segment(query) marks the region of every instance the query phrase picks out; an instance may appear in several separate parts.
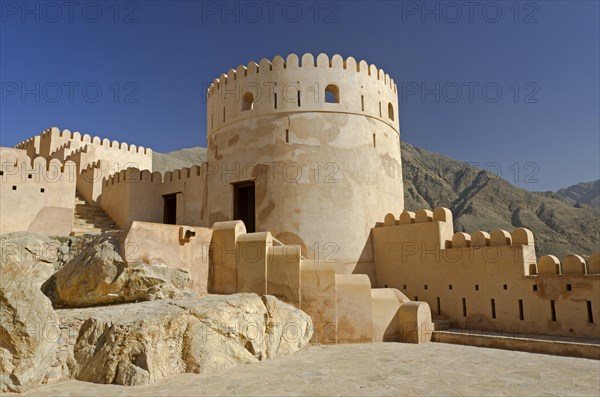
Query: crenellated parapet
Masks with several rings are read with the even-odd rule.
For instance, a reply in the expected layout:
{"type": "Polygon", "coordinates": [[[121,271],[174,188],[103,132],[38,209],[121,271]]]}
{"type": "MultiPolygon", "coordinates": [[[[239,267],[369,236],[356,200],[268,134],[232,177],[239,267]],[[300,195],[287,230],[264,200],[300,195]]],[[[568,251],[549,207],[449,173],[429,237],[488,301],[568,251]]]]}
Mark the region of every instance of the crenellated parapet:
{"type": "Polygon", "coordinates": [[[40,156],[32,159],[23,153],[10,153],[10,149],[3,149],[0,151],[1,173],[1,179],[2,183],[13,183],[18,184],[33,183],[44,184],[67,180],[75,182],[76,174],[76,166],[74,162],[70,161],[62,162],[56,159],[48,160],[40,156]]]}
{"type": "Polygon", "coordinates": [[[72,160],[83,170],[89,164],[101,159],[109,161],[111,171],[123,169],[133,166],[143,169],[152,169],[152,149],[124,142],[112,141],[98,137],[71,131],[66,129],[62,131],[55,127],[43,131],[40,135],[19,143],[16,147],[27,151],[30,158],[34,154],[50,159],[57,159],[61,161],[72,160]]]}
{"type": "Polygon", "coordinates": [[[600,252],[594,252],[589,258],[587,262],[582,256],[575,254],[568,254],[563,257],[561,262],[558,257],[551,255],[545,255],[540,258],[537,264],[538,275],[553,275],[557,276],[580,275],[600,275],[600,252]]]}
{"type": "Polygon", "coordinates": [[[503,333],[507,332],[590,338],[599,338],[600,298],[600,253],[594,253],[587,262],[581,255],[569,254],[561,260],[551,254],[536,259],[534,234],[528,229],[519,227],[511,231],[500,229],[490,231],[458,232],[443,227],[452,222],[452,214],[444,207],[431,210],[424,209],[414,212],[404,211],[398,219],[390,213],[372,230],[377,282],[377,286],[397,288],[408,297],[427,302],[436,316],[450,320],[454,327],[503,333]]]}
{"type": "Polygon", "coordinates": [[[121,227],[125,228],[132,220],[140,220],[150,222],[164,222],[164,197],[173,197],[177,203],[174,216],[178,224],[186,224],[198,226],[204,224],[202,208],[206,205],[205,197],[207,170],[206,165],[197,165],[163,173],[143,170],[132,167],[116,172],[102,179],[100,204],[107,214],[121,227]]]}
{"type": "Polygon", "coordinates": [[[35,136],[21,142],[15,146],[15,148],[25,150],[27,154],[30,158],[33,158],[40,155],[40,136],[35,136]]]}
{"type": "Polygon", "coordinates": [[[297,112],[325,112],[355,114],[375,119],[389,125],[399,134],[397,87],[393,79],[381,69],[363,60],[358,62],[353,57],[343,58],[337,54],[331,57],[325,54],[319,54],[316,58],[308,52],[300,57],[295,54],[289,54],[285,59],[278,55],[271,60],[263,59],[257,63],[253,61],[230,70],[213,81],[207,91],[207,130],[209,136],[221,127],[230,123],[263,115],[297,112]]]}
{"type": "Polygon", "coordinates": [[[523,228],[516,228],[511,232],[501,229],[497,229],[490,232],[482,231],[477,231],[471,234],[469,234],[462,232],[458,232],[453,235],[450,248],[482,248],[492,246],[522,246],[520,245],[530,246],[534,246],[534,238],[533,234],[529,229],[523,228]]]}

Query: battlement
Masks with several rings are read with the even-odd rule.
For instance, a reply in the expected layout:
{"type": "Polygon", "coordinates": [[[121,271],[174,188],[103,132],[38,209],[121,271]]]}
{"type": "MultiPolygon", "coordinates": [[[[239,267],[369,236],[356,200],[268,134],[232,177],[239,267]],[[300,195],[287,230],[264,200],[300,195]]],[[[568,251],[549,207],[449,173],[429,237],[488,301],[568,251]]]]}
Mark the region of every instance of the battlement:
{"type": "Polygon", "coordinates": [[[596,252],[591,255],[587,263],[585,259],[582,256],[574,254],[566,254],[561,262],[555,255],[545,255],[540,258],[537,264],[538,275],[553,275],[557,276],[576,275],[600,275],[600,252],[596,252]]]}
{"type": "Polygon", "coordinates": [[[42,183],[55,182],[66,178],[74,183],[76,176],[76,166],[74,162],[70,161],[62,162],[57,159],[47,160],[43,157],[39,156],[33,159],[25,155],[15,155],[1,151],[1,178],[2,183],[42,183]]]}
{"type": "Polygon", "coordinates": [[[478,230],[472,233],[455,232],[449,228],[453,218],[448,209],[440,207],[432,211],[424,209],[415,212],[403,211],[398,220],[393,214],[387,214],[382,222],[372,229],[374,255],[378,287],[396,288],[409,297],[427,302],[437,316],[450,320],[455,327],[486,330],[508,330],[529,327],[529,333],[571,337],[598,338],[598,327],[600,287],[600,253],[593,253],[587,264],[583,257],[574,254],[566,255],[562,261],[550,254],[536,259],[534,235],[529,229],[518,227],[511,231],[497,229],[490,232],[478,230]]]}
{"type": "MultiPolygon", "coordinates": [[[[125,169],[104,178],[103,183],[106,187],[121,183],[126,183],[147,182],[163,184],[164,183],[185,181],[198,178],[206,178],[205,167],[203,166],[195,165],[191,167],[186,167],[179,169],[165,172],[164,175],[160,172],[152,172],[148,170],[142,170],[132,167],[125,169]]],[[[98,167],[99,165],[89,165],[90,168],[98,167]]]]}
{"type": "Polygon", "coordinates": [[[523,245],[530,246],[534,246],[534,238],[533,234],[529,229],[523,228],[516,228],[511,232],[501,229],[497,229],[490,232],[482,231],[477,231],[471,234],[469,234],[462,232],[458,232],[453,235],[451,243],[451,248],[483,248],[487,246],[518,246],[523,245]]]}
{"type": "Polygon", "coordinates": [[[80,142],[86,144],[92,144],[96,146],[124,151],[132,153],[137,153],[151,155],[152,151],[151,149],[124,142],[120,142],[115,140],[111,141],[105,138],[103,139],[97,136],[92,137],[88,134],[81,135],[81,133],[76,131],[72,133],[67,129],[60,131],[55,127],[54,127],[42,133],[42,137],[57,137],[56,133],[63,140],[69,140],[69,142],[65,142],[58,146],[57,150],[71,146],[73,142],[80,142]]]}
{"type": "Polygon", "coordinates": [[[362,60],[358,63],[353,57],[343,58],[337,54],[330,58],[327,54],[319,54],[316,58],[308,52],[300,58],[295,54],[289,54],[285,60],[280,56],[275,56],[273,60],[263,59],[258,63],[252,61],[229,71],[213,81],[207,91],[208,104],[207,119],[209,135],[215,130],[231,122],[260,115],[287,112],[333,112],[358,114],[379,119],[399,132],[397,87],[393,79],[381,69],[362,60]]]}
{"type": "Polygon", "coordinates": [[[301,61],[296,54],[289,54],[285,60],[279,55],[275,56],[272,61],[264,58],[257,64],[255,61],[250,61],[247,66],[241,65],[235,70],[231,68],[227,74],[223,74],[218,78],[215,79],[208,89],[208,95],[216,93],[223,84],[227,84],[229,79],[236,80],[254,73],[262,73],[286,69],[299,68],[328,68],[342,70],[354,71],[358,73],[362,73],[379,81],[383,80],[384,84],[397,93],[397,87],[393,79],[381,69],[378,69],[374,64],[369,65],[366,61],[362,60],[357,63],[353,57],[349,57],[344,60],[340,55],[336,54],[330,59],[327,54],[322,53],[317,56],[316,61],[312,53],[307,53],[302,56],[301,61]]]}
{"type": "Polygon", "coordinates": [[[134,153],[148,156],[152,156],[152,150],[148,148],[114,140],[103,139],[97,136],[92,137],[88,134],[82,134],[79,132],[72,132],[67,129],[61,131],[56,127],[52,127],[45,130],[39,135],[28,139],[15,146],[16,148],[28,150],[33,147],[37,148],[34,154],[46,157],[52,157],[64,159],[71,155],[84,151],[86,146],[91,145],[101,148],[115,150],[119,150],[123,152],[134,153]]]}
{"type": "Polygon", "coordinates": [[[197,226],[203,224],[203,207],[205,203],[202,193],[206,185],[206,165],[188,167],[163,173],[130,167],[102,179],[100,204],[105,212],[122,228],[126,228],[131,221],[140,220],[147,222],[164,222],[164,201],[165,195],[174,198],[178,204],[175,216],[178,224],[185,224],[197,226]]]}

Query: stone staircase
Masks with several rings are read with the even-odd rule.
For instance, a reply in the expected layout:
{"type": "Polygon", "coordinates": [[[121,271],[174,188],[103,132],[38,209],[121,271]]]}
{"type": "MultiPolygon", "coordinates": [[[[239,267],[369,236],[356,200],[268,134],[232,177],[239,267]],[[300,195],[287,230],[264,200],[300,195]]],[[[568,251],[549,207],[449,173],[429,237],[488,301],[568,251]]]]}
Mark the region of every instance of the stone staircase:
{"type": "Polygon", "coordinates": [[[110,230],[121,230],[100,207],[89,204],[77,193],[75,199],[75,205],[73,229],[71,233],[72,236],[80,236],[88,234],[97,235],[110,230]]]}

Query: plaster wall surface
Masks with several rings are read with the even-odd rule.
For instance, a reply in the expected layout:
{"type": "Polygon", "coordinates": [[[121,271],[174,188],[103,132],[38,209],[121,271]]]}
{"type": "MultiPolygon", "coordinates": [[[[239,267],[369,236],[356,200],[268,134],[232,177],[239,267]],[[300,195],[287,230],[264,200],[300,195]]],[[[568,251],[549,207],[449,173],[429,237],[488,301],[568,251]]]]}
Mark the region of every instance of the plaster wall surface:
{"type": "Polygon", "coordinates": [[[18,231],[27,231],[50,235],[68,235],[72,232],[75,190],[76,170],[75,163],[68,161],[63,164],[57,160],[47,161],[43,157],[38,157],[32,160],[27,154],[27,150],[0,148],[1,175],[0,192],[0,233],[8,233],[18,231]]]}
{"type": "Polygon", "coordinates": [[[207,294],[207,289],[209,266],[209,249],[213,232],[210,228],[170,225],[134,221],[125,233],[122,248],[125,259],[129,262],[137,261],[155,264],[164,264],[169,267],[190,271],[192,289],[201,294],[207,294]],[[193,232],[193,236],[186,238],[184,233],[193,232]]]}
{"type": "Polygon", "coordinates": [[[373,236],[378,286],[396,288],[413,300],[428,302],[434,316],[451,320],[455,327],[509,333],[524,333],[600,339],[600,275],[582,274],[538,274],[538,266],[532,236],[518,229],[510,233],[499,231],[492,232],[489,239],[483,239],[483,245],[475,246],[474,238],[480,239],[489,234],[477,232],[463,240],[457,248],[453,246],[447,230],[441,235],[439,231],[445,229],[443,222],[430,220],[420,223],[400,224],[373,228],[373,236]]]}
{"type": "Polygon", "coordinates": [[[176,224],[196,226],[207,226],[206,217],[206,201],[207,197],[205,167],[199,165],[163,174],[132,168],[127,169],[102,180],[102,192],[98,199],[102,207],[120,227],[124,228],[134,220],[147,222],[162,223],[164,219],[164,196],[174,195],[177,201],[176,210],[176,224]]]}

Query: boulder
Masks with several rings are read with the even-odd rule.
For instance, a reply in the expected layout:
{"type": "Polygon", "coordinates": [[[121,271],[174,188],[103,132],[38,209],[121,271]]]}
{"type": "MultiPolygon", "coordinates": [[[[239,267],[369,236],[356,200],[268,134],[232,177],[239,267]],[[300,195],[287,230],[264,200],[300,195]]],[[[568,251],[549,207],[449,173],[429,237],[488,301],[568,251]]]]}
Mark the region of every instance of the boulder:
{"type": "Polygon", "coordinates": [[[29,233],[12,233],[0,236],[0,391],[24,392],[40,384],[44,379],[51,363],[56,347],[58,328],[57,318],[50,301],[41,291],[42,284],[53,275],[59,244],[47,237],[29,233]]]}
{"type": "Polygon", "coordinates": [[[182,300],[165,299],[142,303],[81,309],[65,309],[57,311],[63,324],[80,324],[69,360],[73,378],[98,383],[129,385],[148,384],[169,375],[188,372],[200,373],[292,353],[308,345],[312,334],[312,322],[307,314],[271,296],[260,297],[256,294],[245,293],[230,295],[212,295],[182,300]]]}
{"type": "Polygon", "coordinates": [[[127,263],[121,255],[119,247],[120,242],[116,233],[107,233],[97,237],[85,248],[65,264],[56,274],[56,287],[61,304],[72,307],[80,307],[113,303],[166,298],[174,298],[187,296],[185,290],[190,282],[189,271],[171,268],[162,263],[156,262],[149,263],[139,262],[127,263]]]}

